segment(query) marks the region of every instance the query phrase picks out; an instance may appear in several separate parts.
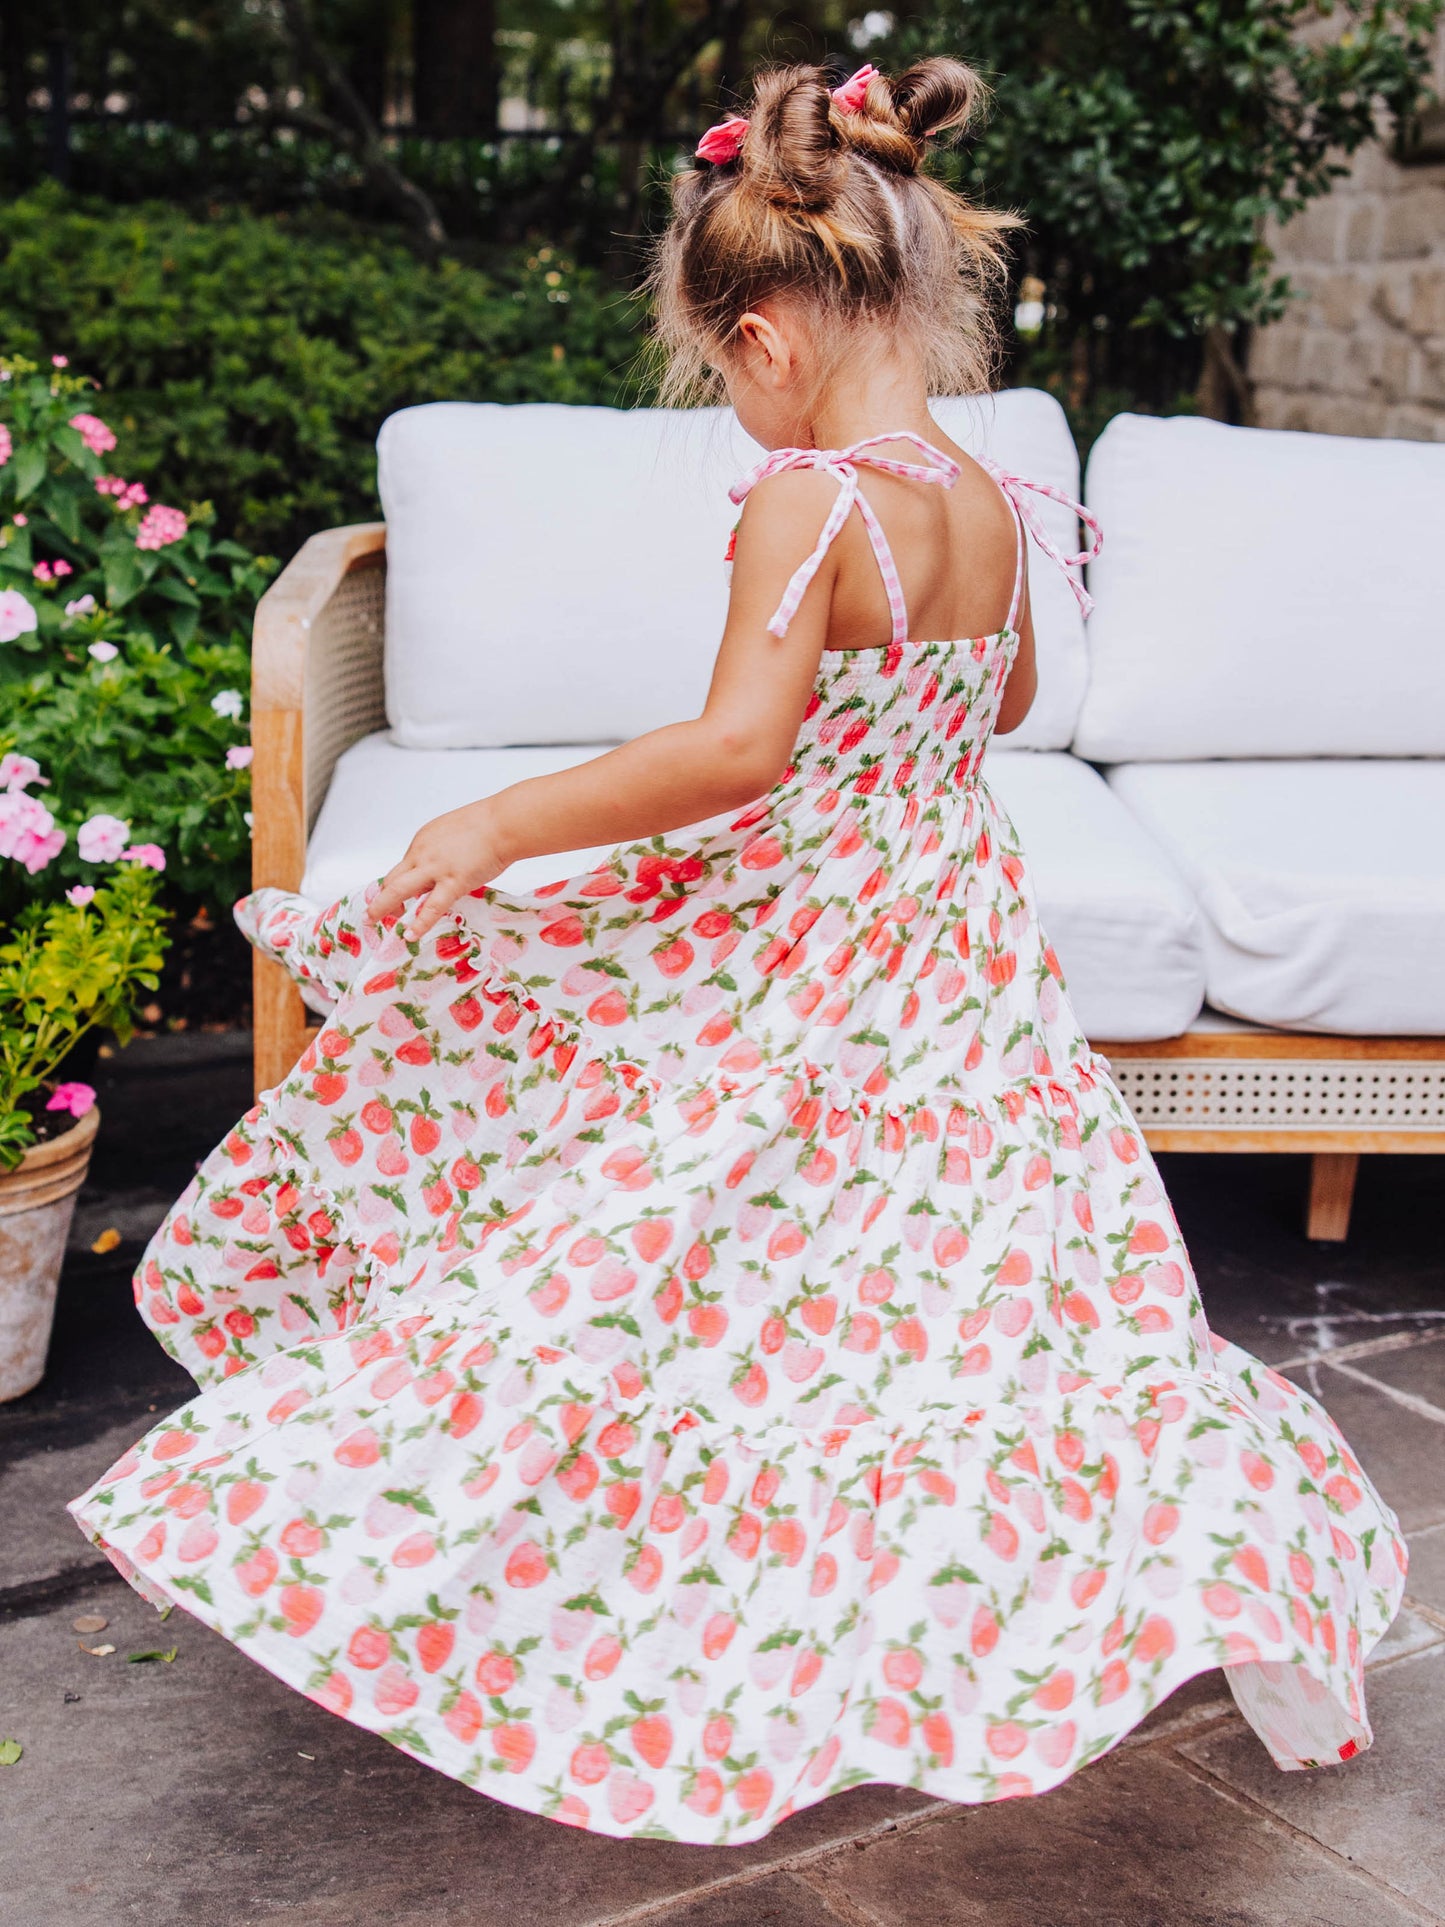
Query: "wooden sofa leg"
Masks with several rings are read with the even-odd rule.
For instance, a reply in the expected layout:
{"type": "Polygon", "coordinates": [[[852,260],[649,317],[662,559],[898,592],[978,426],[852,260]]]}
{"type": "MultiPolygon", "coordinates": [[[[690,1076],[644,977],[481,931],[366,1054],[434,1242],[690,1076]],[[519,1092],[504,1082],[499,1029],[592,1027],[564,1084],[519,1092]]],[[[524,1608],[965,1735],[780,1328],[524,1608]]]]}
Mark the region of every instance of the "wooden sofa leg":
{"type": "Polygon", "coordinates": [[[253,961],[254,1080],[257,1095],[280,1083],[291,1069],[307,1044],[307,1014],[305,1005],[292,979],[282,966],[257,954],[253,961]]]}
{"type": "Polygon", "coordinates": [[[1359,1153],[1316,1152],[1312,1156],[1306,1233],[1311,1240],[1344,1241],[1348,1234],[1351,1209],[1359,1162],[1359,1153]]]}

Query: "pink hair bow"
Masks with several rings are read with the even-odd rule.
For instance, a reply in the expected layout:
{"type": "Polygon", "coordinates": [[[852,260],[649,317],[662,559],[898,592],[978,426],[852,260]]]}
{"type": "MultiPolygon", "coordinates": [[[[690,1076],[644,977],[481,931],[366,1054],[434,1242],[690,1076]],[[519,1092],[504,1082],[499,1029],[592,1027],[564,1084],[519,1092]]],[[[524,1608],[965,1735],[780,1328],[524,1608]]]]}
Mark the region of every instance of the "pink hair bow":
{"type": "Polygon", "coordinates": [[[878,71],[870,64],[865,64],[846,81],[833,90],[833,98],[840,112],[846,114],[857,113],[861,108],[868,84],[878,71]]]}
{"type": "Polygon", "coordinates": [[[709,128],[700,141],[695,151],[697,157],[718,165],[727,163],[736,159],[749,124],[747,117],[733,116],[709,128]]]}
{"type": "MultiPolygon", "coordinates": [[[[750,121],[744,116],[732,116],[706,130],[695,151],[695,156],[718,166],[736,160],[750,121]]],[[[868,84],[878,71],[870,64],[866,64],[832,91],[832,97],[840,113],[850,114],[860,110],[868,84]]]]}

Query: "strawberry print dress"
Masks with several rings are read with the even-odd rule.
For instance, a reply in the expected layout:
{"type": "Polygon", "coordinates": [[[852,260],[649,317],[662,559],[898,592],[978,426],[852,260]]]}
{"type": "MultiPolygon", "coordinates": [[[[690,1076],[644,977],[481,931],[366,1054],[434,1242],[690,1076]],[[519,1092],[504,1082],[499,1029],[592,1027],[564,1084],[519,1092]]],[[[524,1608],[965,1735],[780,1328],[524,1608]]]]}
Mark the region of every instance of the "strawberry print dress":
{"type": "Polygon", "coordinates": [[[293,1687],[428,1764],[507,1803],[601,1832],[716,1844],[753,1841],[805,1806],[864,1781],[904,1784],[965,1804],[1046,1791],[1107,1750],[1188,1677],[1217,1666],[1280,1767],[1339,1762],[1369,1744],[1361,1664],[1397,1611],[1406,1558],[1396,1521],[1317,1402],[1209,1330],[1180,1231],[1139,1128],[1077,1022],[1036,912],[1027,859],[981,768],[1017,644],[1027,510],[1018,478],[999,476],[1020,533],[1014,607],[999,634],[957,641],[910,641],[896,568],[857,478],[862,465],[945,486],[959,470],[925,442],[918,463],[890,460],[869,444],[773,453],[732,494],[787,466],[818,466],[840,483],[839,501],[770,626],[781,634],[828,545],[856,506],[878,556],[894,616],[887,648],[826,653],[792,762],[773,791],[741,814],[616,850],[598,869],[522,894],[486,889],[417,944],[368,924],[363,895],[326,908],[262,890],[239,906],[242,925],[331,1009],[300,1061],[210,1155],[155,1237],[135,1279],[142,1315],[202,1388],[74,1503],[78,1523],[148,1598],[182,1606],[293,1687]]]}

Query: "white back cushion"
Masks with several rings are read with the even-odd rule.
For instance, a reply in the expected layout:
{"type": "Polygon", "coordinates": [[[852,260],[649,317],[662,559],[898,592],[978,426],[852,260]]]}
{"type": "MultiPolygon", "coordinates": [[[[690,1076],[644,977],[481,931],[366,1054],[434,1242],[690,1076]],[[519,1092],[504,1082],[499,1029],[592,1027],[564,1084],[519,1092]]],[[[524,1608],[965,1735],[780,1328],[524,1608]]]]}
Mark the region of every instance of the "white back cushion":
{"type": "Polygon", "coordinates": [[[386,688],[388,717],[397,741],[411,747],[473,747],[618,739],[699,713],[727,606],[723,556],[736,511],[726,488],[760,453],[721,411],[666,412],[565,406],[440,403],[404,410],[384,423],[379,439],[379,484],[388,533],[386,688]]]}
{"type": "MultiPolygon", "coordinates": [[[[379,484],[387,526],[387,709],[395,741],[417,748],[555,744],[624,738],[698,713],[705,696],[728,602],[722,556],[737,513],[727,487],[761,456],[727,411],[618,410],[542,404],[439,403],[403,410],[384,423],[379,439],[379,484]]],[[[1017,472],[1078,493],[1077,456],[1059,404],[1043,392],[1020,390],[973,402],[941,401],[934,410],[945,431],[1017,472]]],[[[1030,573],[1043,690],[1034,712],[1010,742],[1023,747],[1066,747],[1086,675],[1082,624],[1059,572],[1035,555],[1030,573]]],[[[1075,546],[1069,512],[1040,498],[1040,513],[1059,547],[1075,546]]]]}
{"type": "Polygon", "coordinates": [[[1111,422],[1091,452],[1087,501],[1104,526],[1105,547],[1089,578],[1097,606],[1089,624],[1089,683],[1073,744],[1079,754],[1098,761],[1445,754],[1445,612],[1438,565],[1445,534],[1445,446],[1240,428],[1189,418],[1158,420],[1123,414],[1111,422]]]}

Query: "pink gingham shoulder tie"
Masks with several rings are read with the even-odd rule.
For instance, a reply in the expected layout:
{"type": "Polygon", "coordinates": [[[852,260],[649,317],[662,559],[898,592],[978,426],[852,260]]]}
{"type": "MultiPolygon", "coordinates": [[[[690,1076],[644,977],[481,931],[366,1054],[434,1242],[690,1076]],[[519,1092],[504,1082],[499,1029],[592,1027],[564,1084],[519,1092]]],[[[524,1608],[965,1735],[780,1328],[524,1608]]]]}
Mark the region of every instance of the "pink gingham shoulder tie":
{"type": "MultiPolygon", "coordinates": [[[[817,468],[834,477],[840,490],[812,551],[794,572],[766,629],[775,636],[782,638],[821,562],[856,504],[878,563],[889,605],[894,645],[908,641],[907,612],[896,564],[874,510],[859,490],[858,468],[865,465],[903,478],[953,487],[962,471],[956,461],[910,430],[872,436],[841,449],[786,448],[774,450],[729,488],[730,500],[740,505],[759,482],[792,468],[817,468]],[[922,463],[912,463],[871,453],[880,443],[910,441],[927,459],[922,463]]],[[[1085,617],[1093,604],[1072,569],[1098,555],[1103,537],[1097,521],[1082,506],[1051,486],[1015,476],[987,459],[977,458],[1005,495],[1019,531],[1019,560],[1007,626],[1013,628],[1024,586],[1024,530],[1063,571],[1085,617]],[[1091,547],[1067,558],[1049,542],[1033,510],[1023,497],[1024,489],[1042,494],[1071,508],[1093,533],[1091,547]]]]}
{"type": "Polygon", "coordinates": [[[1087,620],[1095,606],[1076,571],[1099,556],[1103,545],[1103,531],[1097,519],[1084,506],[1054,486],[1012,474],[985,456],[973,457],[996,482],[1012,508],[1020,531],[1021,557],[1007,627],[1013,628],[1023,588],[1022,537],[1024,529],[1042,552],[1060,568],[1083,616],[1087,620]],[[1089,546],[1066,556],[1047,537],[1033,505],[1026,499],[1025,490],[1064,505],[1091,533],[1089,546]]]}

